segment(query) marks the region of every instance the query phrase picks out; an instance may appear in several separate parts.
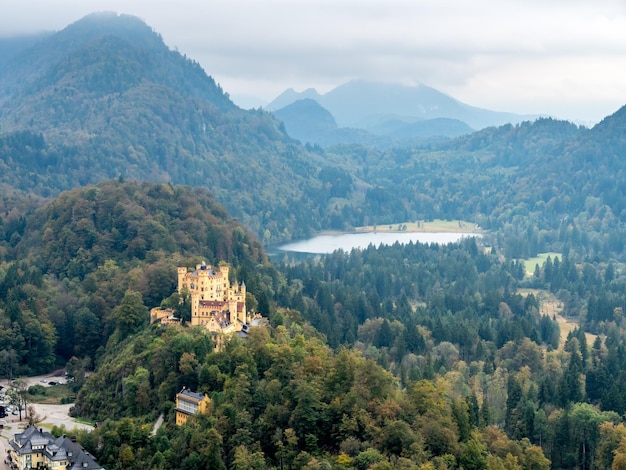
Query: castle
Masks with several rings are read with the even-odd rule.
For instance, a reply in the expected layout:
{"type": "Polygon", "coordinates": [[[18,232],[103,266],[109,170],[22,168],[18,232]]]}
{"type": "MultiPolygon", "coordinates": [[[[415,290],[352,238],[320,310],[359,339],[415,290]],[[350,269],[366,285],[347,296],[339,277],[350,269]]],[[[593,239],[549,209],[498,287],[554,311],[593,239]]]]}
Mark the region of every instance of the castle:
{"type": "Polygon", "coordinates": [[[184,290],[189,292],[191,304],[191,326],[204,326],[210,332],[223,333],[230,333],[237,332],[247,329],[248,317],[246,309],[246,288],[245,283],[238,284],[237,282],[229,283],[229,265],[221,264],[217,270],[203,262],[196,266],[195,271],[189,272],[188,267],[178,267],[178,292],[182,294],[184,290]]]}

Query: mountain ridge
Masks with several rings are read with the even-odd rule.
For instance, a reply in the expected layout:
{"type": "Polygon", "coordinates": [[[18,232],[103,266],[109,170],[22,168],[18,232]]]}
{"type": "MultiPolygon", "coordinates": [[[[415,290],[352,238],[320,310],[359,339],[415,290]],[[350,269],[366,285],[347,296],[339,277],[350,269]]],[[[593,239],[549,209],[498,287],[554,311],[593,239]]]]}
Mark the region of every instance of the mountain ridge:
{"type": "Polygon", "coordinates": [[[49,196],[60,190],[120,177],[210,187],[220,203],[254,230],[273,238],[304,236],[320,223],[311,219],[311,214],[319,211],[310,204],[306,222],[303,215],[262,223],[263,214],[280,214],[285,202],[272,197],[278,187],[285,200],[301,200],[305,191],[314,195],[319,185],[308,176],[317,170],[315,160],[306,154],[306,150],[286,135],[281,123],[270,114],[261,110],[244,111],[234,105],[222,88],[194,61],[167,47],[158,34],[136,17],[106,13],[88,15],[13,57],[9,68],[1,75],[0,128],[4,136],[16,133],[0,163],[8,172],[5,177],[23,185],[21,189],[49,196]],[[27,147],[31,138],[25,132],[43,136],[44,145],[28,151],[24,156],[38,158],[35,165],[52,164],[29,178],[27,161],[15,160],[14,147],[27,147]],[[56,183],[47,173],[51,171],[61,171],[56,183]],[[254,202],[248,192],[255,192],[254,202]]]}
{"type": "Polygon", "coordinates": [[[399,118],[384,120],[379,123],[374,123],[366,129],[355,127],[339,127],[331,113],[312,98],[305,98],[294,102],[280,109],[276,110],[273,114],[285,124],[285,129],[290,136],[308,144],[318,145],[325,148],[337,145],[348,145],[353,144],[369,146],[379,149],[384,149],[396,146],[407,147],[472,133],[472,129],[461,121],[449,118],[438,118],[419,120],[408,122],[399,118]]]}
{"type": "Polygon", "coordinates": [[[458,119],[475,129],[536,119],[537,115],[523,115],[487,110],[465,104],[435,89],[425,85],[410,86],[391,83],[354,80],[338,86],[324,94],[319,94],[315,89],[309,89],[299,93],[289,88],[264,108],[270,111],[275,111],[298,99],[305,98],[315,99],[334,116],[340,127],[358,127],[367,129],[367,122],[373,119],[384,120],[386,116],[400,117],[404,120],[439,118],[447,118],[458,119]]]}
{"type": "MultiPolygon", "coordinates": [[[[625,173],[619,155],[623,154],[624,130],[623,108],[590,131],[565,122],[547,119],[489,128],[450,140],[374,148],[372,135],[361,129],[333,129],[351,139],[326,148],[301,145],[285,132],[286,126],[273,115],[261,109],[245,111],[233,105],[224,92],[198,64],[168,48],[154,31],[136,20],[108,15],[103,23],[121,21],[120,29],[139,24],[136,33],[150,36],[134,44],[114,33],[96,36],[93,41],[83,41],[73,31],[89,29],[83,22],[64,31],[61,40],[52,38],[14,58],[37,57],[49,65],[40,70],[10,69],[15,75],[1,77],[15,86],[2,89],[8,94],[0,108],[0,182],[28,194],[52,198],[61,191],[106,180],[131,179],[209,188],[217,200],[267,244],[308,236],[320,230],[350,230],[357,226],[437,218],[475,220],[486,229],[510,227],[511,214],[532,213],[536,230],[555,230],[561,221],[585,218],[585,205],[607,207],[597,212],[598,219],[610,212],[614,217],[611,228],[622,222],[624,193],[614,179],[625,173]],[[70,37],[75,44],[71,50],[64,47],[70,37]],[[140,47],[141,43],[156,45],[153,49],[140,47]],[[56,46],[65,48],[47,53],[56,46]]],[[[397,132],[405,132],[403,122],[385,121],[397,132]]],[[[411,125],[425,125],[429,121],[415,120],[411,125]]],[[[332,116],[325,114],[327,125],[332,127],[332,116]]],[[[609,249],[621,254],[620,244],[609,249]]],[[[97,15],[85,21],[100,21],[97,15]]]]}

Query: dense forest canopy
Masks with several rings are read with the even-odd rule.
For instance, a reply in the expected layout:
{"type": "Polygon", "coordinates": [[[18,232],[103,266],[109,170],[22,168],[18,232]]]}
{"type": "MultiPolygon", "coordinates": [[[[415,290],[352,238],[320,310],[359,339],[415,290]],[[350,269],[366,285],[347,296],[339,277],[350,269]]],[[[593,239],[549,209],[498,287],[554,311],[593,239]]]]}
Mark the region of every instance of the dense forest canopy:
{"type": "Polygon", "coordinates": [[[537,469],[620,469],[626,461],[626,360],[625,179],[626,106],[590,130],[552,119],[490,128],[462,137],[421,146],[378,150],[361,145],[303,146],[288,136],[280,122],[264,110],[239,110],[197,63],[167,48],[155,32],[134,17],[96,14],[13,54],[0,76],[0,377],[27,376],[67,365],[75,376],[76,415],[102,423],[94,432],[81,434],[81,441],[106,468],[174,468],[537,469]],[[471,220],[490,232],[488,237],[448,245],[400,244],[331,254],[299,263],[270,263],[262,244],[308,235],[322,229],[350,230],[356,226],[436,219],[471,220]],[[269,319],[269,326],[251,329],[248,339],[225,338],[218,349],[216,337],[186,326],[190,305],[176,290],[176,266],[201,263],[230,263],[232,277],[246,282],[249,309],[269,319]],[[173,397],[184,385],[206,394],[213,400],[210,412],[184,427],[175,426],[173,397]],[[183,325],[162,328],[148,325],[148,309],[159,305],[173,308],[183,325]],[[161,412],[166,422],[153,437],[148,430],[161,412]],[[524,260],[550,251],[533,265],[524,260]]]}
{"type": "MultiPolygon", "coordinates": [[[[2,367],[11,369],[14,375],[46,372],[57,362],[56,357],[67,360],[74,355],[86,358],[92,363],[117,327],[114,310],[130,292],[138,294],[140,306],[155,307],[174,292],[176,285],[176,265],[183,262],[192,266],[201,259],[213,264],[222,261],[231,263],[236,273],[250,271],[268,263],[258,242],[219,205],[205,189],[143,183],[113,181],[61,194],[56,200],[36,210],[20,223],[5,223],[3,245],[9,256],[0,263],[0,347],[10,359],[3,361],[2,367]]],[[[259,292],[251,281],[248,290],[253,299],[259,292]]],[[[137,326],[146,321],[146,317],[137,320],[137,326]]]]}
{"type": "Polygon", "coordinates": [[[0,275],[2,375],[41,372],[68,361],[73,370],[95,369],[88,379],[74,383],[79,391],[74,413],[104,423],[82,441],[109,468],[193,468],[201,465],[235,467],[252,462],[259,468],[323,465],[362,468],[383,464],[397,468],[463,468],[508,465],[517,468],[588,468],[617,459],[626,408],[621,392],[625,385],[623,314],[625,277],[615,264],[577,263],[569,253],[549,258],[530,275],[521,260],[506,260],[499,248],[486,248],[473,238],[449,246],[410,244],[341,252],[295,264],[272,266],[257,241],[202,189],[133,182],[113,181],[68,192],[26,216],[21,228],[4,240],[6,254],[0,275]],[[229,261],[237,278],[246,280],[252,305],[270,319],[272,326],[254,329],[246,342],[234,337],[217,351],[211,336],[196,328],[147,326],[147,308],[161,304],[176,306],[175,265],[197,263],[199,251],[207,262],[229,261]],[[213,410],[195,424],[180,429],[173,423],[173,396],[183,385],[210,395],[213,410]],[[546,314],[543,303],[558,294],[565,315],[585,319],[580,328],[563,337],[555,318],[546,314]],[[160,412],[168,419],[154,439],[145,430],[160,412]],[[591,342],[583,332],[583,327],[599,335],[591,342]]]}

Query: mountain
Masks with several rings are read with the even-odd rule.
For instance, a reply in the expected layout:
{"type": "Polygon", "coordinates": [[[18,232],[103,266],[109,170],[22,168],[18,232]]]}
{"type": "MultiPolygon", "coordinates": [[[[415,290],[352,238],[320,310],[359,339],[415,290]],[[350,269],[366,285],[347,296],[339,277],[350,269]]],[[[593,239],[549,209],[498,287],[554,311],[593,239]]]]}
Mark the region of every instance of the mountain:
{"type": "Polygon", "coordinates": [[[41,41],[53,33],[45,32],[37,34],[23,35],[12,37],[0,37],[0,74],[5,70],[7,66],[6,64],[14,57],[35,44],[41,41]]]}
{"type": "Polygon", "coordinates": [[[358,144],[383,149],[389,148],[393,146],[411,146],[428,142],[441,138],[454,137],[471,133],[472,129],[464,123],[455,119],[440,118],[408,122],[398,119],[383,121],[367,130],[359,128],[338,127],[332,114],[324,108],[314,99],[306,98],[294,102],[280,109],[276,110],[273,114],[284,123],[287,133],[292,137],[306,143],[327,147],[343,144],[358,144]]]}
{"type": "Polygon", "coordinates": [[[315,195],[321,187],[313,177],[319,171],[317,159],[309,156],[303,147],[286,135],[281,123],[270,114],[259,110],[245,111],[235,106],[217,83],[195,62],[166,46],[158,34],[136,17],[111,13],[100,13],[90,15],[16,53],[0,73],[0,180],[21,190],[51,197],[66,189],[119,177],[208,187],[230,212],[268,240],[305,236],[320,227],[320,201],[314,202],[303,194],[315,195]],[[295,201],[303,201],[307,209],[298,215],[289,212],[295,201]]]}
{"type": "MultiPolygon", "coordinates": [[[[102,100],[114,93],[125,94],[141,86],[166,88],[179,91],[182,96],[205,100],[224,112],[236,108],[212,78],[206,75],[200,66],[166,47],[160,36],[136,17],[111,13],[99,13],[90,15],[54,34],[12,58],[0,77],[2,87],[3,121],[5,132],[24,127],[24,121],[15,114],[16,101],[20,102],[20,110],[29,117],[26,122],[32,121],[32,111],[41,108],[42,99],[47,106],[59,111],[80,99],[102,100]]],[[[42,114],[40,123],[36,121],[30,128],[45,130],[51,118],[50,114],[42,114]]],[[[93,131],[88,126],[96,127],[101,123],[87,120],[79,124],[85,131],[93,131]]],[[[64,116],[55,115],[56,121],[62,125],[64,116]]]]}
{"type": "Polygon", "coordinates": [[[456,119],[463,122],[473,129],[481,129],[485,127],[520,122],[524,120],[534,120],[538,116],[525,116],[487,110],[467,105],[435,89],[425,85],[409,86],[396,84],[364,81],[357,80],[341,85],[322,95],[311,89],[299,94],[290,88],[265,107],[270,111],[275,111],[299,99],[310,98],[316,100],[333,115],[340,127],[355,127],[368,129],[373,125],[392,119],[408,121],[442,118],[456,119]]]}
{"type": "Polygon", "coordinates": [[[288,88],[265,107],[268,111],[275,111],[285,107],[299,100],[313,100],[319,103],[323,100],[323,96],[318,93],[315,89],[309,88],[302,92],[297,92],[292,88],[288,88]]]}
{"type": "Polygon", "coordinates": [[[333,116],[314,99],[306,98],[294,102],[274,112],[275,116],[285,123],[285,127],[289,135],[300,140],[307,141],[306,137],[307,133],[316,134],[335,131],[338,127],[333,116]]]}
{"type": "Polygon", "coordinates": [[[379,138],[361,129],[338,127],[333,116],[314,99],[306,98],[294,102],[274,112],[274,115],[284,123],[287,133],[292,137],[302,142],[326,147],[341,144],[359,144],[377,147],[390,145],[389,139],[379,138]]]}

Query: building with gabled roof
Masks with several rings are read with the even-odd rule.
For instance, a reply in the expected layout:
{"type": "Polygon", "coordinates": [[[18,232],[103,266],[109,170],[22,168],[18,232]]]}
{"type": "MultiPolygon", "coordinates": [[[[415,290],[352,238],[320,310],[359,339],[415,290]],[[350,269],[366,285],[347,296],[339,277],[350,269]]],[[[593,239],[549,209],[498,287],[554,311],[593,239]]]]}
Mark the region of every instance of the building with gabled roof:
{"type": "Polygon", "coordinates": [[[208,412],[211,399],[206,394],[196,393],[184,387],[176,396],[176,424],[179,426],[184,425],[190,417],[200,414],[204,414],[208,412]]]}
{"type": "Polygon", "coordinates": [[[63,470],[77,470],[81,469],[92,470],[103,470],[103,467],[98,464],[94,457],[81,446],[73,440],[64,436],[56,438],[50,433],[29,425],[22,433],[18,433],[9,441],[10,447],[8,454],[9,463],[11,467],[20,470],[32,468],[53,468],[63,470]]]}

